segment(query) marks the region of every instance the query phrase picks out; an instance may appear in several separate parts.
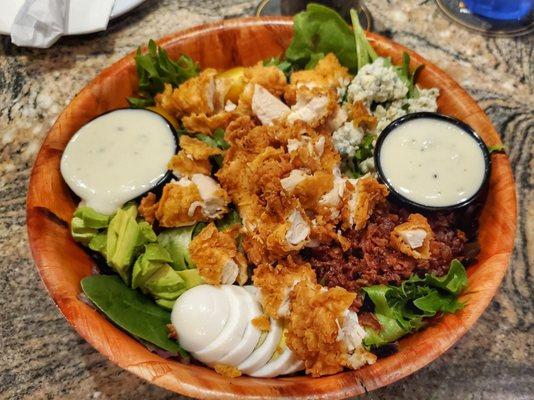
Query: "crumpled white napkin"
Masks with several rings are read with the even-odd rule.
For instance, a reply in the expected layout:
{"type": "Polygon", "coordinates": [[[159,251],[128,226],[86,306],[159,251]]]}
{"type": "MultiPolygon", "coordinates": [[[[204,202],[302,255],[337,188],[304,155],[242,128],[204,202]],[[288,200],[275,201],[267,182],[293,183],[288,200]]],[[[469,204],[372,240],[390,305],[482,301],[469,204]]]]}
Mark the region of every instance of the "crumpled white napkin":
{"type": "Polygon", "coordinates": [[[11,39],[14,44],[18,46],[26,46],[42,48],[46,48],[52,45],[64,32],[67,12],[67,0],[26,0],[18,12],[11,29],[11,39]]]}
{"type": "Polygon", "coordinates": [[[114,0],[25,0],[14,20],[11,30],[11,40],[15,45],[42,48],[48,48],[60,38],[62,34],[96,32],[107,28],[114,0]]]}

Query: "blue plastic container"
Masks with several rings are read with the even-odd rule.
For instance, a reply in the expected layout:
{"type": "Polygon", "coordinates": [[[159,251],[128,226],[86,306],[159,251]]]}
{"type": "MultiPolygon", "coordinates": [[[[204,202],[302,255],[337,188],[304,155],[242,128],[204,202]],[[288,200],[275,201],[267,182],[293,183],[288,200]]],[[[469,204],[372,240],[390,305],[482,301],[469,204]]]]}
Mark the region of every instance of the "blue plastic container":
{"type": "Polygon", "coordinates": [[[499,20],[520,20],[529,16],[529,14],[533,11],[534,5],[534,0],[463,0],[466,6],[472,13],[488,18],[499,20]]]}

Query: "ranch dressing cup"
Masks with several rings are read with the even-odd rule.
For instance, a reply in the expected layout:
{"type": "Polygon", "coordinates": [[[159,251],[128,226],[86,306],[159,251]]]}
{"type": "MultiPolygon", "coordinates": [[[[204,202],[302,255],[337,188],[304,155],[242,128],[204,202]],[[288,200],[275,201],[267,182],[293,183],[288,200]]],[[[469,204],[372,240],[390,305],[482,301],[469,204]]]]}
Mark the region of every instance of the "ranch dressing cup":
{"type": "Polygon", "coordinates": [[[427,210],[447,210],[460,208],[473,202],[481,193],[489,177],[490,171],[490,160],[489,153],[482,139],[466,124],[454,118],[430,112],[421,112],[406,115],[394,121],[383,130],[376,143],[374,159],[379,178],[389,189],[392,196],[398,200],[409,205],[427,210]]]}

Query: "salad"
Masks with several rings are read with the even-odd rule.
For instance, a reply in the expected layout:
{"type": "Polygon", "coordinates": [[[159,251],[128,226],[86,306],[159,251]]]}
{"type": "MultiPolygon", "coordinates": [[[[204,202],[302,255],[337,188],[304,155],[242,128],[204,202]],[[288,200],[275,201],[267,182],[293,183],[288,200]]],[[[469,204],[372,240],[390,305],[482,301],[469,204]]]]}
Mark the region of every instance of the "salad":
{"type": "Polygon", "coordinates": [[[293,40],[283,55],[248,66],[240,66],[224,71],[201,67],[185,54],[174,61],[152,41],[135,56],[139,85],[137,96],[128,99],[132,109],[114,111],[92,121],[77,133],[63,154],[62,175],[81,201],[71,221],[72,237],[93,254],[101,273],[81,280],[84,297],[120,327],[163,356],[203,364],[224,375],[266,377],[303,373],[316,377],[365,366],[395,351],[398,339],[420,329],[446,313],[455,313],[465,305],[458,298],[468,285],[464,263],[472,262],[476,253],[476,209],[425,211],[392,200],[387,185],[378,178],[374,159],[376,141],[385,128],[400,117],[417,112],[438,112],[439,89],[417,86],[417,76],[423,65],[413,67],[406,53],[400,66],[377,54],[353,14],[352,28],[330,8],[310,3],[307,10],[295,16],[293,40]]]}

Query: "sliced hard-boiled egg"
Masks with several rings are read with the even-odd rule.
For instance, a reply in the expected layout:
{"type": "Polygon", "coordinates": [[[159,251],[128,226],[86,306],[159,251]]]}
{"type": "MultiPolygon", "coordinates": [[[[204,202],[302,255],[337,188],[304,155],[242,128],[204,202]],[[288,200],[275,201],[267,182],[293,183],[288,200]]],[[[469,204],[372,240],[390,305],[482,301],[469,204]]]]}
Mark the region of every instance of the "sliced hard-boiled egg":
{"type": "Polygon", "coordinates": [[[293,353],[292,361],[288,365],[288,366],[284,371],[280,372],[280,375],[284,375],[291,374],[300,370],[304,369],[304,362],[301,360],[293,353]]]}
{"type": "Polygon", "coordinates": [[[231,285],[221,285],[221,288],[225,293],[229,303],[230,313],[227,323],[221,333],[205,347],[192,353],[196,359],[207,364],[216,363],[226,355],[239,344],[242,339],[247,326],[249,313],[244,310],[244,304],[247,300],[248,293],[242,287],[231,285]]]}
{"type": "Polygon", "coordinates": [[[237,368],[243,373],[248,374],[252,371],[257,370],[265,365],[273,356],[279,344],[282,337],[283,327],[280,321],[271,318],[271,328],[264,341],[253,351],[251,355],[240,364],[237,368]]]}
{"type": "Polygon", "coordinates": [[[174,304],[171,316],[171,320],[178,335],[181,346],[187,351],[194,352],[205,348],[217,338],[221,333],[226,325],[230,315],[230,310],[233,310],[234,304],[230,303],[224,289],[223,288],[209,285],[199,285],[187,291],[178,298],[174,304]]]}
{"type": "Polygon", "coordinates": [[[294,354],[290,349],[286,347],[284,351],[277,357],[272,359],[266,364],[262,367],[254,371],[249,372],[248,375],[255,377],[264,377],[262,378],[274,377],[283,374],[292,367],[294,363],[298,360],[294,354]]]}
{"type": "Polygon", "coordinates": [[[243,361],[254,351],[256,345],[257,345],[261,335],[261,331],[253,324],[252,320],[262,315],[262,311],[259,304],[247,290],[240,288],[246,296],[246,307],[249,313],[247,326],[244,334],[239,344],[235,347],[225,356],[218,361],[221,364],[235,366],[239,365],[243,361]]]}

